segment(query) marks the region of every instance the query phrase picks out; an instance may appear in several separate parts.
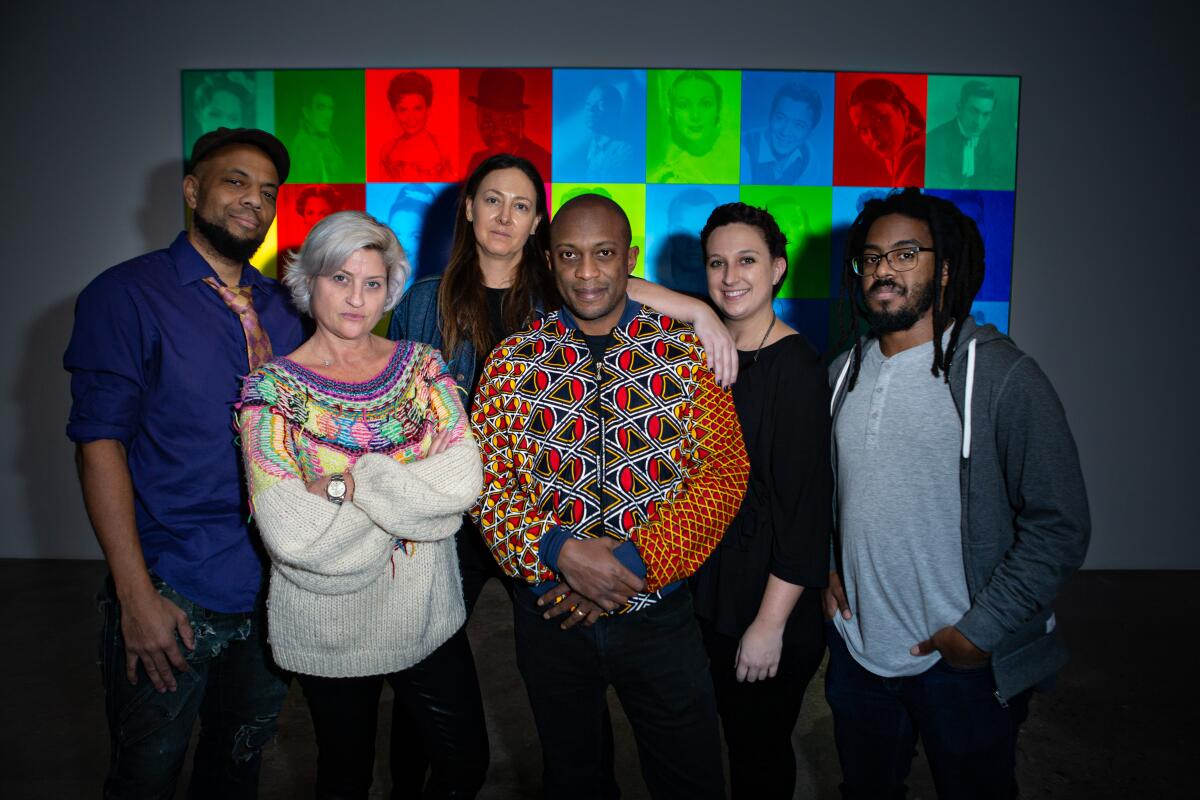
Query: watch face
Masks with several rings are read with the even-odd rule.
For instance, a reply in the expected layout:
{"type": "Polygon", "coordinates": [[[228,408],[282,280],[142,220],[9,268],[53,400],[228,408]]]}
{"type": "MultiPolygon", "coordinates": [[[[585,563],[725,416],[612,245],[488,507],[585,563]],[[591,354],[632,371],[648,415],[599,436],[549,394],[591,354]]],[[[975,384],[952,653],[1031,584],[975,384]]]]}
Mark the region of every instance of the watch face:
{"type": "Polygon", "coordinates": [[[345,481],[339,477],[331,480],[327,487],[327,494],[333,498],[341,498],[345,495],[347,488],[345,481]]]}

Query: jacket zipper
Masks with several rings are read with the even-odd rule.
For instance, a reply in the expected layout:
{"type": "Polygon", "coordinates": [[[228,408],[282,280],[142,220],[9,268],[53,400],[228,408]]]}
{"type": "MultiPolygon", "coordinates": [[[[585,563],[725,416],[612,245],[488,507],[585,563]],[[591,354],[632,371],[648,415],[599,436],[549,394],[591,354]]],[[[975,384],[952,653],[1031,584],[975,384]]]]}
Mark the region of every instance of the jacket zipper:
{"type": "Polygon", "coordinates": [[[605,460],[606,428],[604,420],[602,396],[602,387],[604,371],[603,366],[603,359],[595,360],[597,386],[596,390],[595,411],[599,427],[599,444],[596,457],[598,468],[598,483],[600,506],[600,535],[607,535],[607,523],[606,514],[608,503],[605,468],[606,468],[605,460]]]}

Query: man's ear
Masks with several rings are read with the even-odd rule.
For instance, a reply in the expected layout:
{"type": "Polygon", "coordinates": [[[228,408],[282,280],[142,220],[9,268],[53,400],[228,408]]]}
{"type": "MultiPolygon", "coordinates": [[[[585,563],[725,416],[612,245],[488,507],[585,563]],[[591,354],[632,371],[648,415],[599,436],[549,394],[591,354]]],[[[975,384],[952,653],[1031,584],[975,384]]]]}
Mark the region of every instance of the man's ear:
{"type": "Polygon", "coordinates": [[[627,271],[631,276],[635,269],[639,252],[639,248],[636,246],[630,246],[627,256],[627,271]]]}
{"type": "Polygon", "coordinates": [[[195,175],[190,173],[184,177],[182,184],[185,203],[189,209],[194,211],[198,204],[198,198],[199,180],[195,175]]]}
{"type": "Polygon", "coordinates": [[[948,285],[950,274],[950,266],[948,260],[943,260],[940,283],[943,288],[948,285]]]}

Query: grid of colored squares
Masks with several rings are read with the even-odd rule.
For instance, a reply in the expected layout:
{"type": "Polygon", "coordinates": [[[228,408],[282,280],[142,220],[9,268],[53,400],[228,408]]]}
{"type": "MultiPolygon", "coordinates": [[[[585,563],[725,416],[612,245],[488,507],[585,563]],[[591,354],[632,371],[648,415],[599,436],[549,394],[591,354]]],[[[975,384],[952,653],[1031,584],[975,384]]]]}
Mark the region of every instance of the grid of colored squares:
{"type": "Polygon", "coordinates": [[[289,148],[294,167],[279,197],[277,224],[255,263],[266,272],[276,272],[276,254],[295,250],[316,221],[337,210],[363,209],[393,227],[415,266],[414,277],[441,272],[448,255],[460,182],[488,155],[504,151],[529,158],[547,181],[552,213],[574,194],[596,191],[614,198],[628,213],[641,254],[637,274],[688,293],[706,293],[698,233],[714,206],[737,199],[772,211],[789,239],[789,270],[776,302],[777,312],[823,349],[837,325],[843,234],[866,200],[901,186],[916,186],[954,201],[980,224],[987,253],[987,276],[974,309],[977,318],[1007,329],[1010,290],[1019,81],[1018,77],[789,71],[474,68],[183,72],[184,156],[198,136],[219,126],[252,126],[275,132],[289,148]]]}

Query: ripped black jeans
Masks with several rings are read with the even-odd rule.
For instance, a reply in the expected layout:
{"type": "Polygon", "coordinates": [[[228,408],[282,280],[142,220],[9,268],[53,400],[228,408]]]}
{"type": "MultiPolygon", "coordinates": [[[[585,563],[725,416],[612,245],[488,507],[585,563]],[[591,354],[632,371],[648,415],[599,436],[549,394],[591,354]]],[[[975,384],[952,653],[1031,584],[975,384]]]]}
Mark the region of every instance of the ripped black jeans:
{"type": "Polygon", "coordinates": [[[154,586],[187,614],[195,635],[196,647],[190,652],[180,643],[190,669],[185,673],[175,672],[178,690],[158,693],[139,663],[137,685],[131,685],[126,677],[124,640],[120,625],[120,609],[110,577],[97,599],[104,618],[100,644],[100,658],[111,744],[110,768],[104,786],[104,798],[172,798],[197,716],[202,724],[188,794],[192,798],[218,797],[224,800],[257,797],[262,747],[276,734],[279,713],[288,691],[288,676],[274,665],[266,645],[264,609],[240,613],[212,612],[186,599],[154,575],[154,586]]]}

